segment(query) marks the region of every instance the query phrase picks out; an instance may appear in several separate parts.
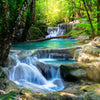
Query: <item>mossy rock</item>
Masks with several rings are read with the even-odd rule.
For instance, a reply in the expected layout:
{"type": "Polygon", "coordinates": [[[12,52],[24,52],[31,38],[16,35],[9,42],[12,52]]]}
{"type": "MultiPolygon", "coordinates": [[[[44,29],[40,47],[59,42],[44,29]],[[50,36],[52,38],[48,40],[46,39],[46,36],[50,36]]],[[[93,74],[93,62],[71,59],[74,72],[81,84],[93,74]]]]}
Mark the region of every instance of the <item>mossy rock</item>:
{"type": "Polygon", "coordinates": [[[19,87],[13,82],[9,80],[8,80],[6,72],[3,70],[4,69],[0,67],[0,89],[6,91],[8,91],[14,89],[19,89],[19,87]]]}
{"type": "Polygon", "coordinates": [[[6,72],[3,70],[4,69],[0,67],[0,79],[8,78],[7,77],[6,72]]]}
{"type": "Polygon", "coordinates": [[[23,100],[80,100],[78,99],[79,97],[78,96],[70,93],[62,92],[64,91],[60,92],[54,92],[47,94],[40,93],[36,93],[29,91],[25,89],[22,89],[20,92],[20,98],[23,100]]]}
{"type": "Polygon", "coordinates": [[[73,94],[81,97],[82,95],[83,99],[74,99],[77,100],[100,100],[100,84],[93,84],[91,85],[78,86],[65,89],[64,92],[72,93],[73,94]]]}
{"type": "Polygon", "coordinates": [[[39,27],[40,30],[44,33],[46,34],[44,35],[47,35],[47,31],[48,25],[47,27],[46,23],[39,22],[34,26],[39,27]]]}
{"type": "Polygon", "coordinates": [[[87,74],[85,70],[84,69],[84,64],[80,63],[73,63],[75,64],[70,64],[62,65],[60,66],[62,78],[66,81],[73,82],[83,79],[86,79],[84,78],[88,79],[87,78],[86,74],[87,74]]]}
{"type": "Polygon", "coordinates": [[[42,33],[42,31],[37,27],[32,27],[34,26],[30,27],[29,31],[30,33],[30,34],[27,38],[27,40],[34,40],[39,39],[44,37],[44,33],[42,33]]]}

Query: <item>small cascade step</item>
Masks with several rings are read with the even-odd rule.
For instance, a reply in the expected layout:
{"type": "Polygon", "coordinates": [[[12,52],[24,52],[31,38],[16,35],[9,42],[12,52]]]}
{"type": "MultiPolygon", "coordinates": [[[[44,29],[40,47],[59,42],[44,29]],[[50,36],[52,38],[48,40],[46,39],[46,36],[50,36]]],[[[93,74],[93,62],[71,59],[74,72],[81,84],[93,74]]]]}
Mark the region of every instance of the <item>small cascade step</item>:
{"type": "Polygon", "coordinates": [[[49,56],[49,58],[54,59],[67,59],[73,57],[71,55],[62,53],[50,53],[49,56]]]}
{"type": "Polygon", "coordinates": [[[68,49],[67,48],[63,49],[59,48],[61,49],[50,49],[44,50],[46,49],[38,50],[35,56],[37,58],[51,58],[49,57],[58,58],[60,57],[61,58],[65,57],[65,59],[73,58],[74,53],[76,49],[80,49],[80,47],[77,47],[68,49]]]}

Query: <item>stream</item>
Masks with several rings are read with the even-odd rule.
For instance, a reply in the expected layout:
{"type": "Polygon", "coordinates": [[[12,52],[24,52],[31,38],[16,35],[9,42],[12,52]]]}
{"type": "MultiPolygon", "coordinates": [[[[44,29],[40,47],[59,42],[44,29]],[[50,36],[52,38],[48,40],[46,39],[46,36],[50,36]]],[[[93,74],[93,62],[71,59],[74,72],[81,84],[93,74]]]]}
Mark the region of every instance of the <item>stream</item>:
{"type": "MultiPolygon", "coordinates": [[[[73,48],[77,46],[76,40],[70,39],[54,39],[45,41],[37,42],[19,43],[12,44],[11,51],[9,55],[10,61],[10,63],[6,69],[8,76],[9,80],[13,81],[14,82],[19,86],[23,88],[23,87],[31,90],[35,92],[39,92],[46,93],[50,92],[59,91],[63,90],[65,86],[64,87],[64,83],[60,73],[60,66],[66,64],[74,63],[77,62],[73,58],[74,53],[73,48]],[[73,54],[70,54],[69,50],[73,51],[73,54]],[[72,48],[73,49],[68,49],[68,48],[72,48]]],[[[52,32],[50,31],[51,32],[50,35],[51,37],[52,32]]],[[[59,35],[56,33],[55,33],[55,34],[59,35]]],[[[59,31],[59,28],[58,29],[59,31]]]]}
{"type": "Polygon", "coordinates": [[[7,70],[10,81],[11,80],[21,87],[23,87],[29,89],[33,91],[35,90],[37,93],[37,91],[45,93],[46,91],[46,93],[55,91],[59,91],[64,89],[64,85],[63,80],[61,77],[60,72],[60,66],[64,64],[66,64],[75,63],[76,61],[71,58],[73,58],[72,56],[68,54],[68,47],[74,46],[72,45],[76,46],[75,40],[70,40],[66,39],[68,40],[50,40],[45,42],[43,42],[40,44],[44,43],[44,45],[45,45],[43,49],[41,49],[42,46],[35,42],[35,47],[34,46],[35,50],[32,45],[34,45],[34,43],[27,43],[27,46],[26,46],[22,44],[24,43],[18,44],[14,44],[12,47],[11,54],[10,52],[9,58],[11,59],[11,63],[6,70],[7,70]],[[56,49],[54,49],[50,48],[50,45],[53,44],[56,43],[54,47],[55,48],[56,46],[56,49]],[[45,49],[48,44],[49,49],[45,49]],[[61,46],[60,41],[64,44],[61,46]],[[49,46],[50,41],[51,41],[51,43],[49,46]],[[24,49],[23,45],[24,46],[26,47],[24,49]],[[38,49],[36,49],[36,47],[38,47],[38,49]],[[31,50],[27,50],[27,48],[29,49],[31,50]],[[58,48],[61,47],[63,47],[62,48],[58,48]],[[66,46],[67,43],[67,48],[66,46]],[[29,46],[30,48],[27,47],[29,46]],[[70,58],[72,59],[67,59],[70,58]]]}

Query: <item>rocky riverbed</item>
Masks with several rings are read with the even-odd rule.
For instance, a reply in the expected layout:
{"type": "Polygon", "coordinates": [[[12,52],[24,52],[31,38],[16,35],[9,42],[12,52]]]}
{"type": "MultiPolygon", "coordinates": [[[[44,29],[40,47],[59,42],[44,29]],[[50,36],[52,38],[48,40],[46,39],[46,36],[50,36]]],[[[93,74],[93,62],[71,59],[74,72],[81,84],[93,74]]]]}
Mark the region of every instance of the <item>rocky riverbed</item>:
{"type": "MultiPolygon", "coordinates": [[[[77,61],[76,63],[70,64],[65,64],[60,66],[61,75],[63,79],[65,87],[64,90],[56,92],[52,92],[50,93],[45,91],[45,93],[40,93],[44,90],[37,89],[39,88],[34,88],[34,91],[29,90],[24,88],[20,88],[13,82],[9,80],[8,80],[6,72],[1,68],[0,71],[0,81],[1,79],[0,94],[1,94],[0,97],[1,100],[6,100],[9,98],[13,98],[19,100],[100,100],[100,77],[100,67],[99,69],[100,61],[100,48],[99,46],[100,42],[100,38],[98,37],[94,39],[89,43],[84,45],[80,48],[77,49],[80,49],[73,52],[76,52],[75,58],[77,61]]],[[[38,56],[40,51],[36,51],[34,52],[35,56],[37,54],[38,56]]],[[[71,50],[72,56],[74,56],[72,52],[71,50]]],[[[24,55],[21,59],[26,56],[24,55]]],[[[39,56],[37,57],[42,57],[40,56],[39,56]]],[[[54,57],[56,57],[55,55],[54,57]]],[[[42,70],[44,70],[43,68],[42,70]]]]}

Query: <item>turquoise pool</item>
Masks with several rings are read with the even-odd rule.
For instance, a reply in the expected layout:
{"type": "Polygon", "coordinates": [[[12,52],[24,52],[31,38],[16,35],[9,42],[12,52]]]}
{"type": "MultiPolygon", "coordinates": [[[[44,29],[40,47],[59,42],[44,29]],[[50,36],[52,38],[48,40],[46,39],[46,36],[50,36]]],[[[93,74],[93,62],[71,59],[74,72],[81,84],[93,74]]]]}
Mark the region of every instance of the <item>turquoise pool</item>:
{"type": "Polygon", "coordinates": [[[76,41],[78,40],[61,39],[52,39],[54,40],[50,40],[37,42],[23,43],[16,43],[12,45],[11,49],[22,49],[26,50],[37,49],[44,49],[53,48],[51,49],[60,48],[67,48],[76,46],[77,45],[76,41]]]}

